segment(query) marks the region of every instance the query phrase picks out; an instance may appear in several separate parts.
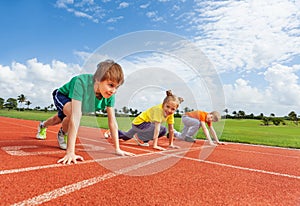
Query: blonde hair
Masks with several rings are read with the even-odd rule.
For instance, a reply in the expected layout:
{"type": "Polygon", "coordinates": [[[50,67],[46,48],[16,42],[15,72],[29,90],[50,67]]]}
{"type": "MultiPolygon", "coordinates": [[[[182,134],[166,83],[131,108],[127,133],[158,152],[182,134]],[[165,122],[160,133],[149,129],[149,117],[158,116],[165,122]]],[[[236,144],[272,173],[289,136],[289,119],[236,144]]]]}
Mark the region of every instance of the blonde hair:
{"type": "Polygon", "coordinates": [[[94,83],[97,79],[97,81],[101,81],[110,80],[116,82],[120,85],[123,84],[124,80],[124,76],[122,68],[120,65],[112,60],[106,60],[102,62],[101,62],[97,65],[97,69],[93,77],[93,79],[94,83]]]}
{"type": "Polygon", "coordinates": [[[209,113],[212,115],[213,121],[214,122],[218,122],[221,118],[221,116],[219,112],[217,111],[213,111],[209,113]]]}
{"type": "Polygon", "coordinates": [[[173,94],[171,90],[167,90],[169,91],[166,91],[166,95],[168,95],[164,98],[163,103],[163,105],[170,101],[173,101],[177,103],[177,107],[184,101],[182,97],[177,97],[177,96],[173,94]]]}

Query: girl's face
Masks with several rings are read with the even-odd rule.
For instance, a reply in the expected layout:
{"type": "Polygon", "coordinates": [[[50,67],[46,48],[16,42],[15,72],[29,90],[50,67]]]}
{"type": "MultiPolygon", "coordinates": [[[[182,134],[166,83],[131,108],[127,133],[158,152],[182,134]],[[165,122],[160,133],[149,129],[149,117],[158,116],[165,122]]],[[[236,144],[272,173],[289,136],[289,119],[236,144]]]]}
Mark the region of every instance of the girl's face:
{"type": "Polygon", "coordinates": [[[115,82],[110,80],[106,80],[102,81],[101,82],[96,80],[94,84],[94,90],[95,94],[98,99],[101,99],[102,97],[107,98],[111,97],[114,93],[115,94],[120,85],[119,84],[115,82]]]}
{"type": "Polygon", "coordinates": [[[163,104],[163,108],[164,116],[166,117],[172,114],[174,114],[178,107],[178,104],[174,101],[168,101],[170,102],[165,102],[167,103],[163,104]]]}

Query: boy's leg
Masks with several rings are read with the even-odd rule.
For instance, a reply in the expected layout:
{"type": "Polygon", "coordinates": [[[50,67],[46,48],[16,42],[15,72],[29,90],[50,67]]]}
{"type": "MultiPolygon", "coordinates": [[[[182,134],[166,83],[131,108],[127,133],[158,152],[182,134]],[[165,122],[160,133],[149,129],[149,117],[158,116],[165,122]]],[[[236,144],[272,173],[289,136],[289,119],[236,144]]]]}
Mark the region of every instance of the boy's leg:
{"type": "Polygon", "coordinates": [[[182,115],[182,122],[184,126],[180,136],[181,137],[179,138],[184,140],[185,139],[185,135],[186,136],[190,126],[189,123],[189,119],[190,119],[189,117],[184,115],[183,117],[182,115]]]}
{"type": "Polygon", "coordinates": [[[66,149],[67,147],[67,136],[69,120],[71,116],[72,108],[71,99],[61,93],[57,90],[56,89],[53,93],[53,99],[58,111],[58,116],[60,119],[62,123],[62,126],[59,131],[57,135],[58,142],[61,149],[66,149]]]}
{"type": "Polygon", "coordinates": [[[47,127],[56,125],[60,123],[61,123],[61,119],[58,116],[58,114],[55,115],[49,118],[45,121],[40,122],[39,126],[38,127],[38,131],[36,137],[38,139],[46,139],[46,135],[47,127]]]}
{"type": "Polygon", "coordinates": [[[190,118],[190,117],[185,116],[182,118],[182,122],[184,123],[185,130],[183,134],[182,132],[182,136],[186,139],[185,140],[190,142],[194,142],[193,136],[196,134],[200,127],[201,123],[200,121],[194,118],[190,118]],[[183,136],[184,135],[186,136],[183,136]]]}

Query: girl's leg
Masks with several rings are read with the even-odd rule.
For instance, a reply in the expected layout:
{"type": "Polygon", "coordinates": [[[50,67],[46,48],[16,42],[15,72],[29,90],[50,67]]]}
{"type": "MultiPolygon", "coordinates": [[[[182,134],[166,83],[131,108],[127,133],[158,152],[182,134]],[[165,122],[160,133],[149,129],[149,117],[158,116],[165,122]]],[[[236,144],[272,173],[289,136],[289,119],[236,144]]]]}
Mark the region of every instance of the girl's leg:
{"type": "Polygon", "coordinates": [[[130,130],[126,132],[119,130],[118,131],[119,139],[121,139],[125,140],[125,141],[130,139],[133,138],[133,137],[136,132],[134,129],[135,128],[131,128],[130,130]]]}
{"type": "MultiPolygon", "coordinates": [[[[154,131],[155,127],[155,124],[154,123],[150,123],[150,124],[147,128],[141,129],[137,132],[137,136],[144,142],[146,142],[144,143],[151,141],[149,140],[153,140],[154,131]]],[[[159,138],[166,135],[166,127],[162,126],[160,128],[158,139],[159,138]]]]}

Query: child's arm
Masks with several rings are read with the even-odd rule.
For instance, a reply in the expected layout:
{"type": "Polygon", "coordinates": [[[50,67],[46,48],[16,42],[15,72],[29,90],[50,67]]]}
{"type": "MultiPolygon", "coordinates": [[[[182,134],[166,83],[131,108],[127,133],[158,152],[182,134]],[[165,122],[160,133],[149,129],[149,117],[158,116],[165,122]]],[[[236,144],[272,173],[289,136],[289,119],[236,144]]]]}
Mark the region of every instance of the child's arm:
{"type": "Polygon", "coordinates": [[[211,138],[208,130],[206,126],[206,123],[203,121],[201,121],[201,126],[204,133],[206,137],[209,142],[209,144],[214,145],[214,144],[211,138]]]}
{"type": "Polygon", "coordinates": [[[113,107],[107,107],[108,120],[108,124],[111,134],[111,136],[114,142],[115,146],[116,154],[122,156],[132,156],[135,154],[128,152],[124,151],[120,149],[119,141],[118,130],[118,125],[116,120],[114,111],[113,107]]]}
{"type": "Polygon", "coordinates": [[[169,139],[169,146],[170,148],[174,148],[178,149],[181,147],[177,146],[176,146],[173,144],[174,140],[174,125],[172,124],[168,124],[169,139]]]}
{"type": "Polygon", "coordinates": [[[65,164],[65,163],[69,164],[73,162],[76,164],[78,162],[75,160],[83,160],[83,157],[80,156],[75,154],[75,147],[77,134],[80,123],[81,115],[82,117],[81,108],[81,101],[76,100],[72,99],[71,104],[72,109],[68,127],[68,137],[66,154],[62,159],[58,160],[58,163],[62,163],[65,164]]]}
{"type": "Polygon", "coordinates": [[[153,138],[153,148],[155,149],[162,150],[166,150],[166,149],[159,146],[158,145],[158,139],[160,128],[161,123],[157,122],[155,122],[155,126],[153,138]]]}
{"type": "Polygon", "coordinates": [[[216,142],[218,144],[223,144],[225,143],[221,143],[218,138],[216,133],[212,125],[209,127],[210,131],[210,132],[213,138],[216,142]]]}

